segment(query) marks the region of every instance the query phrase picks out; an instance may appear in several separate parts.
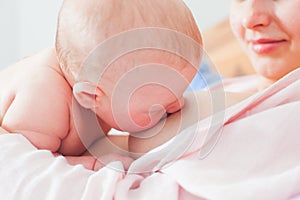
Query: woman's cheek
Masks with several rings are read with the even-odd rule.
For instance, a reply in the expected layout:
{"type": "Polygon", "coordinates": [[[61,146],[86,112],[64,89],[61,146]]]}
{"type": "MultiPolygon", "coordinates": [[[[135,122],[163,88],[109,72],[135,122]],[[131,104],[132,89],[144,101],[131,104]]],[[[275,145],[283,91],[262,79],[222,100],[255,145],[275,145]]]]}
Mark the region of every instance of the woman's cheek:
{"type": "Polygon", "coordinates": [[[229,16],[231,17],[229,18],[230,22],[231,29],[236,38],[240,38],[238,39],[242,38],[242,35],[243,31],[241,23],[239,19],[239,16],[237,16],[233,14],[229,16]]]}

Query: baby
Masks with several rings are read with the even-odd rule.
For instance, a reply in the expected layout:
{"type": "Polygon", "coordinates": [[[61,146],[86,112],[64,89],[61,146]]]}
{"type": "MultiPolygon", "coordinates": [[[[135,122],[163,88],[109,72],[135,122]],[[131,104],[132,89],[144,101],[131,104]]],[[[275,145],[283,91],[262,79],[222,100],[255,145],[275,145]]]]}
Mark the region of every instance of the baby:
{"type": "MultiPolygon", "coordinates": [[[[92,156],[81,156],[94,141],[106,135],[113,128],[128,132],[139,132],[154,126],[168,113],[173,113],[181,109],[183,105],[183,93],[196,73],[201,59],[201,52],[196,46],[200,46],[202,42],[200,33],[190,11],[181,0],[70,0],[64,0],[59,16],[56,44],[56,49],[51,48],[25,59],[3,70],[0,74],[0,125],[9,132],[22,134],[34,145],[39,149],[45,149],[55,153],[64,155],[71,164],[82,164],[89,169],[96,170],[104,166],[92,156]],[[92,124],[96,118],[97,125],[92,124]],[[195,43],[185,42],[191,40],[195,43]]],[[[129,158],[115,155],[103,159],[115,159],[129,163],[129,158]]]]}

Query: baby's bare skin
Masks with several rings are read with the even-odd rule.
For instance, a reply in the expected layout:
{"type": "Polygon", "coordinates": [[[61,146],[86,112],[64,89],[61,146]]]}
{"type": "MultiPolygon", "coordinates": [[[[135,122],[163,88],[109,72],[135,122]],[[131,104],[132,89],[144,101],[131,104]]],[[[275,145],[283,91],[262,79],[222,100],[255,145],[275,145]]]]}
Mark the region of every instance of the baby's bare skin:
{"type": "MultiPolygon", "coordinates": [[[[26,58],[6,68],[0,72],[0,126],[10,133],[20,133],[26,137],[33,145],[39,149],[45,149],[52,152],[56,155],[60,154],[65,155],[71,164],[82,164],[89,169],[97,169],[102,167],[101,163],[95,165],[96,158],[89,156],[79,156],[86,151],[86,146],[82,144],[81,140],[75,127],[72,112],[72,89],[64,77],[57,62],[55,51],[52,47],[42,52],[26,58]]],[[[90,143],[102,136],[99,132],[99,137],[90,138],[90,143]]]]}
{"type": "Polygon", "coordinates": [[[84,151],[84,147],[77,136],[76,130],[72,122],[71,108],[72,94],[71,88],[64,78],[60,69],[56,61],[56,57],[54,49],[47,49],[47,50],[22,60],[15,64],[4,69],[0,74],[0,82],[1,112],[0,117],[1,126],[10,132],[20,132],[31,141],[34,145],[40,149],[46,149],[51,151],[69,155],[79,155],[84,151]],[[64,149],[69,149],[65,153],[64,149]],[[65,147],[70,145],[70,148],[65,147]]]}

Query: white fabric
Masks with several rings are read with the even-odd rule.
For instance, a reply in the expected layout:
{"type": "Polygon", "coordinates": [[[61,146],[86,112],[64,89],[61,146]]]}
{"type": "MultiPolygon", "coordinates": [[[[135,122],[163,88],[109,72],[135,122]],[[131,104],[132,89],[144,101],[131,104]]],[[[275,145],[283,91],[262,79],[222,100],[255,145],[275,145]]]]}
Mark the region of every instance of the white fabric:
{"type": "Polygon", "coordinates": [[[44,199],[63,200],[70,199],[75,200],[80,199],[93,200],[97,199],[106,200],[112,199],[121,200],[143,199],[147,200],[160,199],[194,199],[193,195],[181,190],[175,180],[165,175],[158,173],[151,175],[146,178],[140,175],[133,174],[125,176],[126,175],[115,169],[123,170],[121,163],[115,162],[97,172],[90,171],[84,168],[80,165],[74,166],[69,165],[63,157],[53,157],[49,151],[43,150],[38,150],[29,143],[22,135],[16,134],[2,134],[0,137],[0,149],[1,153],[0,160],[0,195],[1,199],[10,200],[10,199],[21,200],[40,200],[44,199]]]}

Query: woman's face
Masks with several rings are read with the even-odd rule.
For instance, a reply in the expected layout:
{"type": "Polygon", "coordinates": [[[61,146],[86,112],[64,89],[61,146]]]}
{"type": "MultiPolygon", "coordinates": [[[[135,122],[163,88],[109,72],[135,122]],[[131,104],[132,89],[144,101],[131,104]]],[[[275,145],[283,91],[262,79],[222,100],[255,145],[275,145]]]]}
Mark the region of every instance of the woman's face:
{"type": "Polygon", "coordinates": [[[300,66],[300,16],[299,12],[300,8],[300,0],[232,0],[230,18],[231,26],[235,35],[242,45],[249,57],[255,69],[260,75],[273,82],[279,79],[288,73],[300,66]]]}

